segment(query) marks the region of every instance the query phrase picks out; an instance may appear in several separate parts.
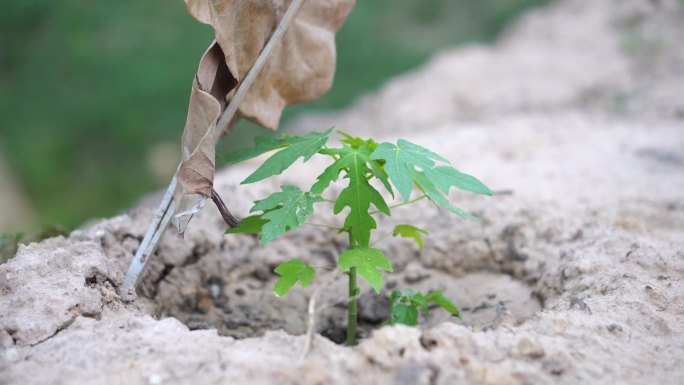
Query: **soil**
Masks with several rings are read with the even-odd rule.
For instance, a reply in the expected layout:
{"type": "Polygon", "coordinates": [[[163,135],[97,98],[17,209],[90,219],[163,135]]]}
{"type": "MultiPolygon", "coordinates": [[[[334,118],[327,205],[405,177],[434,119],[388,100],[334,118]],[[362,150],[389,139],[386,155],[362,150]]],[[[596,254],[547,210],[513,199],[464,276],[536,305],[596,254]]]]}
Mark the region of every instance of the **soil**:
{"type": "MultiPolygon", "coordinates": [[[[182,384],[186,383],[385,384],[577,384],[678,384],[684,381],[684,169],[684,98],[684,38],[684,10],[678,1],[595,1],[567,0],[527,15],[496,46],[446,50],[423,68],[395,80],[346,111],[303,117],[294,125],[300,129],[329,127],[332,122],[345,131],[392,141],[399,135],[448,157],[456,167],[485,181],[496,193],[490,198],[455,191],[450,199],[480,217],[480,222],[463,221],[425,201],[399,210],[379,223],[378,235],[400,222],[425,227],[430,234],[421,250],[406,239],[386,239],[377,244],[391,259],[396,273],[387,275],[379,297],[363,284],[360,300],[361,343],[352,348],[335,343],[344,339],[344,280],[331,269],[346,244],[344,237],[317,227],[302,228],[261,248],[253,235],[225,235],[220,214],[208,206],[192,223],[183,239],[169,229],[163,238],[133,303],[122,303],[117,293],[127,266],[140,243],[158,197],[149,197],[128,214],[98,222],[64,237],[21,247],[16,257],[0,267],[0,384],[182,384]],[[385,326],[389,290],[408,288],[419,290],[441,289],[458,304],[464,314],[462,322],[435,308],[419,327],[385,326]],[[275,265],[296,256],[319,268],[315,282],[308,289],[297,287],[281,299],[271,294],[275,265]],[[315,292],[315,334],[306,352],[307,307],[315,292]]],[[[258,160],[224,170],[217,176],[216,187],[232,211],[244,217],[253,202],[285,184],[308,185],[324,164],[316,160],[294,168],[276,179],[248,186],[238,185],[256,166],[258,160]]],[[[319,211],[313,222],[336,224],[342,219],[319,211]]]]}

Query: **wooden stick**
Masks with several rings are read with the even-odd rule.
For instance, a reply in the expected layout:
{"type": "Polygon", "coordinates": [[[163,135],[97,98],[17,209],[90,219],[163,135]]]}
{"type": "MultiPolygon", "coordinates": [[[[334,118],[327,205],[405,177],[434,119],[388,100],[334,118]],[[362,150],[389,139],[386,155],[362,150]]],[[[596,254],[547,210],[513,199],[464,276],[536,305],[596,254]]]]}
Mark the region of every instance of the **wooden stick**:
{"type": "Polygon", "coordinates": [[[124,282],[120,289],[119,293],[122,300],[129,302],[134,300],[136,295],[135,290],[141,278],[143,272],[162,235],[175,212],[175,204],[173,196],[177,183],[177,179],[174,175],[169,185],[140,245],[129,267],[125,277],[124,282]]]}

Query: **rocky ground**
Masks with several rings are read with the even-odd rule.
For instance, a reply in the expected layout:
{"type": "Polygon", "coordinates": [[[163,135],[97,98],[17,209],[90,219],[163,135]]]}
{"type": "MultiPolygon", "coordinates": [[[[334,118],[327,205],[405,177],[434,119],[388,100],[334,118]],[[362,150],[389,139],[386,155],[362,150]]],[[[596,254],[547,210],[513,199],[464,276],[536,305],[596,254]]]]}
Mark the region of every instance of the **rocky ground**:
{"type": "MultiPolygon", "coordinates": [[[[317,266],[333,266],[346,240],[322,228],[304,228],[261,248],[252,235],[225,236],[219,215],[209,206],[195,219],[183,240],[170,231],[165,235],[142,284],[137,301],[127,304],[118,299],[117,288],[149,222],[155,198],[126,214],[91,225],[70,235],[22,247],[15,258],[0,267],[0,384],[183,384],[187,383],[398,384],[653,384],[684,383],[684,45],[684,9],[678,1],[612,0],[594,1],[566,0],[525,16],[496,46],[456,49],[443,52],[422,68],[392,82],[344,112],[304,117],[293,125],[295,130],[323,129],[333,124],[348,132],[390,140],[399,135],[445,155],[458,168],[479,177],[498,193],[489,198],[456,193],[450,198],[482,219],[480,223],[461,221],[423,201],[416,209],[399,209],[392,219],[380,222],[380,233],[396,223],[412,222],[431,232],[422,251],[407,241],[386,240],[378,244],[391,258],[396,272],[385,281],[385,294],[393,288],[443,289],[463,308],[463,323],[434,311],[421,328],[380,326],[387,316],[386,297],[372,295],[365,285],[360,306],[363,339],[355,349],[334,343],[343,338],[344,312],[335,293],[344,283],[321,270],[312,287],[296,289],[280,300],[271,294],[275,265],[295,255],[317,266]],[[316,333],[307,355],[303,357],[308,301],[317,292],[316,333]]],[[[244,217],[251,203],[286,183],[306,185],[322,164],[313,162],[285,174],[277,180],[247,187],[237,185],[256,165],[254,161],[219,173],[216,187],[232,209],[244,217]]],[[[318,214],[317,222],[336,223],[340,218],[318,214]]]]}

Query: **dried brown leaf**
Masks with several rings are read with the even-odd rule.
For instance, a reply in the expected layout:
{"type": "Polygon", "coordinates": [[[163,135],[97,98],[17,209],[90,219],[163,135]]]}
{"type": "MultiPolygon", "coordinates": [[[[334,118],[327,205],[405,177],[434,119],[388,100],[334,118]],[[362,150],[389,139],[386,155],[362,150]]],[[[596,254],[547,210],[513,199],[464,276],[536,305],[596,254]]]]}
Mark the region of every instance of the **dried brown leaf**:
{"type": "Polygon", "coordinates": [[[226,106],[224,95],[235,86],[236,82],[232,77],[225,64],[223,52],[218,44],[214,42],[202,57],[192,88],[187,117],[182,140],[182,161],[177,173],[178,186],[174,195],[178,205],[177,209],[180,213],[177,219],[178,228],[182,233],[191,216],[201,208],[205,198],[211,196],[215,169],[215,144],[220,133],[216,132],[216,124],[226,106]]]}
{"type": "MultiPolygon", "coordinates": [[[[291,104],[309,102],[322,96],[331,86],[335,69],[335,53],[334,36],[354,5],[355,0],[306,0],[280,43],[239,107],[240,115],[270,129],[277,128],[284,107],[291,104]]],[[[189,12],[200,21],[212,25],[215,30],[216,38],[224,53],[226,65],[234,78],[240,81],[252,66],[290,4],[290,0],[186,0],[189,12]]],[[[232,93],[225,96],[230,101],[232,93]]]]}

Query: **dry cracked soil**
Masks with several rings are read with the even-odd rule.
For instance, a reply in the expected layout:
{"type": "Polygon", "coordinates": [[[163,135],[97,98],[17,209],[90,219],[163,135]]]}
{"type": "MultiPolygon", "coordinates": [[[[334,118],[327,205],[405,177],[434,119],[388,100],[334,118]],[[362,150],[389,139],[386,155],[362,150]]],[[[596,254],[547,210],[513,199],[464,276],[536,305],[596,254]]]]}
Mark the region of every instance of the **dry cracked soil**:
{"type": "MultiPolygon", "coordinates": [[[[0,384],[588,384],[684,384],[684,50],[684,10],[680,1],[564,0],[524,16],[497,44],[445,50],[420,69],[399,77],[344,111],[304,116],[292,124],[292,131],[320,130],[334,124],[345,131],[392,141],[400,136],[444,154],[458,168],[481,178],[496,192],[491,198],[453,192],[451,199],[480,218],[479,222],[462,221],[424,201],[379,221],[379,234],[399,223],[414,223],[430,232],[423,250],[405,240],[387,239],[377,244],[391,259],[396,272],[387,276],[381,296],[363,285],[360,300],[361,342],[353,348],[337,344],[344,339],[344,281],[332,268],[346,241],[332,230],[304,227],[262,248],[253,235],[224,235],[220,217],[211,206],[194,219],[184,238],[167,230],[132,304],[122,302],[117,292],[159,197],[151,196],[125,215],[92,223],[66,237],[22,246],[15,257],[0,268],[0,384]],[[433,310],[420,327],[382,326],[388,316],[388,291],[410,287],[419,290],[442,289],[462,308],[463,321],[433,310]],[[321,268],[310,288],[297,288],[281,299],[271,294],[275,265],[295,256],[321,268]],[[315,332],[305,356],[307,306],[315,292],[315,332]]],[[[233,211],[244,217],[252,202],[286,184],[308,185],[324,164],[313,160],[273,180],[242,187],[238,183],[255,168],[256,160],[221,171],[215,185],[233,211]]],[[[339,224],[341,218],[317,212],[314,222],[339,224]]]]}

